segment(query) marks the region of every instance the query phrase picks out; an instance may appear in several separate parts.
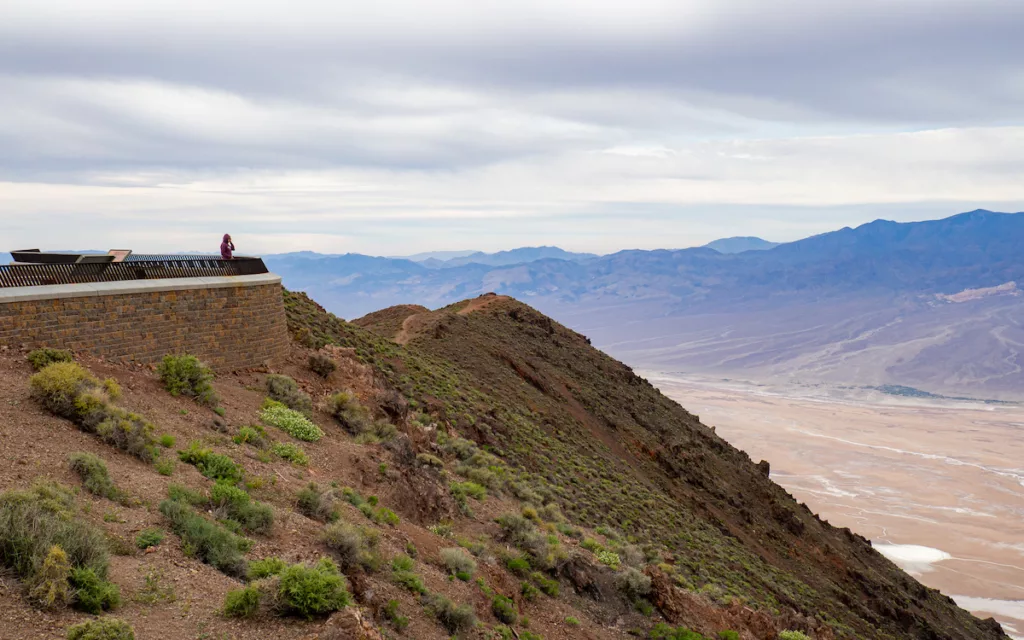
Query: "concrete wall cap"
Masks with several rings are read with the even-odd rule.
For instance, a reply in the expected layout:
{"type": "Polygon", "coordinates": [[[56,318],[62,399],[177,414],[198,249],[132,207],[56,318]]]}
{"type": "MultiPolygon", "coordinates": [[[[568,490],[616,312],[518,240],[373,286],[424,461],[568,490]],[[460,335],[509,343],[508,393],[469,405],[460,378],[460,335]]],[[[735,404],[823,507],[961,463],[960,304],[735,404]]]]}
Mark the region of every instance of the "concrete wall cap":
{"type": "Polygon", "coordinates": [[[281,284],[281,277],[272,273],[252,275],[192,278],[177,278],[89,283],[4,288],[0,289],[0,304],[16,302],[82,297],[175,291],[228,288],[281,284]]]}

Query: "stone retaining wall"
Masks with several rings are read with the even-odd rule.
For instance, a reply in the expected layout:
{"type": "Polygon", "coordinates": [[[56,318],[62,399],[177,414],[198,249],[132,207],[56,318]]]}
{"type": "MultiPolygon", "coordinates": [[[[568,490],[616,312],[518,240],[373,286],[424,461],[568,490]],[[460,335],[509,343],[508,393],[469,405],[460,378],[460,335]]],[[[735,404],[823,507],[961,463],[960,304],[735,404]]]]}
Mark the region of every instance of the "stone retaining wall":
{"type": "Polygon", "coordinates": [[[221,371],[262,366],[283,358],[289,348],[280,277],[272,274],[250,276],[195,278],[27,287],[0,289],[0,345],[63,348],[119,361],[153,363],[169,353],[191,353],[221,371]]]}

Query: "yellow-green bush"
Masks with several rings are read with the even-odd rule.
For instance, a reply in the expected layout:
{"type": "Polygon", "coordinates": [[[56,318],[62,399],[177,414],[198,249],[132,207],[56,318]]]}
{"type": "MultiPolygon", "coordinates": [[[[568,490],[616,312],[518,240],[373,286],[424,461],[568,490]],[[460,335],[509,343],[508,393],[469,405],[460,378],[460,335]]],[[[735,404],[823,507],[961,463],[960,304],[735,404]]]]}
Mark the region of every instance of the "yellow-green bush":
{"type": "Polygon", "coordinates": [[[73,357],[70,351],[43,347],[29,353],[27,358],[32,366],[38,371],[53,363],[64,362],[73,362],[73,357]]]}
{"type": "Polygon", "coordinates": [[[136,640],[132,627],[123,621],[108,617],[75,625],[69,628],[67,634],[67,640],[136,640]]]}
{"type": "Polygon", "coordinates": [[[158,373],[162,382],[167,390],[174,396],[183,395],[194,398],[199,403],[209,405],[216,404],[218,399],[211,383],[214,378],[213,371],[192,354],[165,355],[158,368],[158,373]]]}

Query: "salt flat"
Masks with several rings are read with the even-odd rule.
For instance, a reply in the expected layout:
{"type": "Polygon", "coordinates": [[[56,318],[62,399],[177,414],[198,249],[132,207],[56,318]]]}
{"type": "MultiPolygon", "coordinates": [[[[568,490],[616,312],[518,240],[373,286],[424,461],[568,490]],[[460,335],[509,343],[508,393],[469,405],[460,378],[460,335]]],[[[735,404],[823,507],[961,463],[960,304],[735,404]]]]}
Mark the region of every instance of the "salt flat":
{"type": "Polygon", "coordinates": [[[703,378],[689,378],[644,372],[651,383],[695,413],[728,441],[747,452],[754,461],[765,459],[771,462],[771,477],[831,524],[848,527],[872,540],[877,549],[926,584],[954,597],[963,607],[1004,622],[1008,631],[1024,633],[1024,406],[958,402],[926,402],[822,388],[771,387],[703,378]]]}

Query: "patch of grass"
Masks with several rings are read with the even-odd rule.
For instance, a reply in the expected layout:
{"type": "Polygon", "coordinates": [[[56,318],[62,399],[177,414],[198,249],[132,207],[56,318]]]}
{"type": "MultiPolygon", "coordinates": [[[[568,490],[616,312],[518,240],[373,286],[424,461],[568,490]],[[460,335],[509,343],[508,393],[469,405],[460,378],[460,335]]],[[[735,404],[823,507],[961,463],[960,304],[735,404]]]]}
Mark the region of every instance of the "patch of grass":
{"type": "Polygon", "coordinates": [[[314,566],[292,565],[281,572],[278,592],[279,606],[283,613],[297,615],[309,619],[331,613],[349,605],[351,601],[345,580],[334,563],[328,559],[322,559],[314,566]]]}
{"type": "Polygon", "coordinates": [[[135,640],[133,628],[127,623],[118,619],[105,617],[100,619],[89,621],[71,626],[67,632],[67,640],[135,640]]]}
{"type": "Polygon", "coordinates": [[[179,459],[183,462],[195,466],[201,474],[216,481],[222,481],[236,484],[243,479],[243,469],[227,456],[215,453],[210,449],[203,448],[200,442],[194,440],[186,450],[179,451],[179,459]]]}
{"type": "Polygon", "coordinates": [[[326,379],[337,369],[337,365],[334,360],[325,354],[317,352],[310,355],[308,361],[308,365],[311,370],[319,376],[326,379]]]}
{"type": "Polygon", "coordinates": [[[71,469],[77,473],[82,479],[84,488],[92,494],[115,501],[124,501],[127,497],[125,493],[116,486],[110,478],[106,464],[102,459],[92,453],[82,452],[71,453],[69,458],[71,469]]]}
{"type": "Polygon", "coordinates": [[[540,594],[540,590],[532,584],[525,581],[521,583],[521,594],[524,599],[531,602],[537,599],[540,594]]]}
{"type": "Polygon", "coordinates": [[[140,549],[147,549],[158,545],[162,543],[165,537],[165,534],[163,530],[158,528],[148,528],[138,533],[136,539],[136,546],[140,549]]]}
{"type": "Polygon", "coordinates": [[[176,466],[174,460],[169,458],[161,458],[155,461],[155,468],[160,475],[167,476],[172,476],[176,466]]]}
{"type": "Polygon", "coordinates": [[[360,404],[355,394],[350,391],[343,391],[329,397],[327,404],[329,412],[336,418],[341,425],[350,435],[357,436],[369,430],[372,425],[372,421],[369,410],[360,404]]]}
{"type": "Polygon", "coordinates": [[[341,563],[342,567],[348,570],[360,567],[369,571],[378,571],[381,561],[377,548],[379,541],[379,533],[371,528],[360,527],[344,522],[335,522],[326,526],[321,535],[321,539],[328,548],[335,552],[341,563]]]}
{"type": "Polygon", "coordinates": [[[701,634],[689,630],[684,627],[674,627],[662,622],[658,622],[651,630],[648,637],[652,640],[707,640],[707,638],[701,634]]]}
{"type": "Polygon", "coordinates": [[[718,636],[719,640],[740,640],[740,636],[738,632],[730,630],[719,631],[718,636]]]}
{"type": "Polygon", "coordinates": [[[565,622],[568,626],[573,627],[579,627],[581,623],[578,619],[572,616],[565,617],[565,622]]]}
{"type": "Polygon", "coordinates": [[[228,575],[243,576],[245,572],[244,554],[251,548],[252,542],[229,531],[223,527],[202,517],[184,502],[172,499],[161,502],[159,509],[170,521],[172,529],[182,540],[186,555],[193,555],[228,575]]]}
{"type": "Polygon", "coordinates": [[[524,576],[530,572],[531,566],[528,560],[519,556],[511,556],[505,559],[505,564],[507,569],[514,574],[524,576]]]}
{"type": "Polygon", "coordinates": [[[41,370],[51,364],[65,362],[73,362],[74,358],[70,351],[43,347],[32,351],[28,354],[27,359],[36,371],[41,370]]]}
{"type": "Polygon", "coordinates": [[[300,466],[308,466],[308,458],[301,446],[293,443],[274,443],[272,447],[272,452],[279,457],[300,466]]]}
{"type": "Polygon", "coordinates": [[[471,555],[461,548],[446,548],[439,551],[439,556],[441,561],[448,573],[455,576],[464,581],[471,579],[477,568],[477,564],[471,555]]]}
{"type": "Polygon", "coordinates": [[[497,619],[507,624],[515,624],[518,619],[518,614],[514,602],[509,598],[499,594],[494,596],[491,605],[492,611],[497,619]]]}
{"type": "Polygon", "coordinates": [[[472,628],[478,623],[472,607],[462,604],[456,604],[446,597],[439,594],[430,594],[425,599],[425,605],[427,609],[441,624],[450,634],[457,634],[472,628]]]}
{"type": "Polygon", "coordinates": [[[288,376],[277,374],[269,374],[266,379],[266,386],[269,398],[308,417],[312,415],[313,404],[310,396],[301,390],[295,380],[288,376]]]}
{"type": "Polygon", "coordinates": [[[172,500],[178,501],[193,506],[198,506],[208,504],[209,498],[205,493],[179,485],[173,484],[168,487],[168,497],[172,500]]]}
{"type": "Polygon", "coordinates": [[[158,441],[161,447],[168,448],[172,448],[176,442],[175,436],[168,434],[163,434],[159,437],[158,441]]]}
{"type": "Polygon", "coordinates": [[[157,456],[153,433],[154,427],[141,416],[127,411],[112,404],[120,395],[120,388],[112,379],[101,382],[84,368],[73,362],[57,362],[46,367],[30,378],[31,395],[53,414],[71,420],[83,431],[97,435],[106,443],[131,454],[147,462],[152,462],[157,456]]]}
{"type": "Polygon", "coordinates": [[[409,556],[403,555],[399,555],[392,560],[392,580],[409,591],[422,595],[427,593],[426,587],[421,577],[413,571],[415,563],[409,556]]]}
{"type": "Polygon", "coordinates": [[[260,590],[255,586],[251,585],[244,588],[230,591],[226,594],[223,610],[224,616],[245,618],[255,616],[259,609],[261,597],[260,590]]]}
{"type": "Polygon", "coordinates": [[[208,405],[214,405],[219,400],[212,386],[214,375],[211,369],[202,363],[195,356],[187,354],[164,356],[157,370],[159,377],[166,390],[174,396],[184,395],[192,398],[201,404],[208,405]]]}
{"type": "Polygon", "coordinates": [[[790,630],[780,632],[779,636],[779,640],[810,640],[810,638],[805,634],[799,631],[790,630]]]}
{"type": "Polygon", "coordinates": [[[323,437],[323,431],[300,412],[293,410],[278,402],[269,399],[264,404],[260,414],[261,420],[270,425],[280,429],[299,440],[313,442],[317,441],[323,437]]]}

